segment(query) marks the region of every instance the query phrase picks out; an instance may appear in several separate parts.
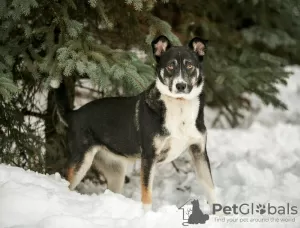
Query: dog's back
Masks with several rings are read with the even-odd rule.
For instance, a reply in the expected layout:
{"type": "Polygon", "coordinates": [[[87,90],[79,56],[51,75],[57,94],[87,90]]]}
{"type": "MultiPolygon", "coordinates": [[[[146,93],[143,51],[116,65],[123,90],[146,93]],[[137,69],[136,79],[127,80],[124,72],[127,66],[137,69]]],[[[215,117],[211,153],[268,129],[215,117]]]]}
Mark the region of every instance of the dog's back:
{"type": "Polygon", "coordinates": [[[68,121],[69,123],[69,144],[71,148],[71,155],[75,156],[76,153],[82,156],[92,145],[104,145],[115,152],[116,154],[123,155],[125,151],[127,156],[131,153],[135,153],[138,147],[138,143],[136,139],[137,135],[134,118],[136,110],[136,103],[139,97],[127,97],[125,98],[105,98],[93,101],[70,113],[68,121]]]}

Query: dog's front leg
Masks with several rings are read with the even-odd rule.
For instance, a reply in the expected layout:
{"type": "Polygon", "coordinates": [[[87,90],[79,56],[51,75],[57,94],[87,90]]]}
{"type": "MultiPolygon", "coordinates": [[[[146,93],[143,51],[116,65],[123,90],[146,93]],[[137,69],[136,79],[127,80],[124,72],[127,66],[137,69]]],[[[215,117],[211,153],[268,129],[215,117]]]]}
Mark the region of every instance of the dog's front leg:
{"type": "Polygon", "coordinates": [[[155,173],[155,158],[153,157],[145,157],[141,159],[141,185],[142,197],[141,197],[143,205],[144,211],[146,212],[152,209],[152,191],[153,181],[155,173]]]}
{"type": "Polygon", "coordinates": [[[207,153],[205,146],[203,146],[196,144],[194,144],[190,146],[189,151],[191,155],[195,168],[195,170],[197,178],[205,189],[206,194],[208,202],[212,207],[212,204],[216,203],[216,198],[214,185],[211,172],[209,159],[207,153]]]}

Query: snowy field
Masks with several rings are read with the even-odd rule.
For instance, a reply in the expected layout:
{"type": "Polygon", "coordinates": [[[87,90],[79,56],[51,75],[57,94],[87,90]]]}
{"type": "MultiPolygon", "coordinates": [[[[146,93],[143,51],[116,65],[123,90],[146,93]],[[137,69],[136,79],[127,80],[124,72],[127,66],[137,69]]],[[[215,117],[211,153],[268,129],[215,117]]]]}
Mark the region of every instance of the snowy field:
{"type": "MultiPolygon", "coordinates": [[[[68,187],[68,182],[61,178],[59,174],[51,175],[44,175],[0,164],[0,227],[29,228],[112,228],[126,227],[130,228],[171,227],[183,227],[183,212],[177,208],[188,200],[198,198],[203,211],[207,211],[201,187],[197,182],[188,155],[184,155],[175,161],[176,165],[180,170],[179,172],[170,164],[159,167],[154,181],[153,196],[154,210],[144,214],[140,200],[140,184],[138,163],[128,171],[131,179],[129,183],[125,185],[124,196],[112,193],[108,191],[104,192],[105,186],[95,186],[92,182],[86,181],[78,187],[78,192],[69,192],[68,187]]],[[[298,214],[294,215],[262,215],[258,214],[217,216],[212,214],[206,224],[191,225],[187,227],[295,227],[300,228],[300,68],[291,68],[295,73],[289,80],[288,87],[280,87],[281,98],[288,106],[288,111],[275,110],[271,107],[264,107],[255,97],[251,98],[259,111],[255,116],[249,128],[229,129],[208,129],[208,151],[212,165],[212,171],[220,204],[224,205],[259,204],[279,206],[295,205],[298,209],[298,214]]]]}

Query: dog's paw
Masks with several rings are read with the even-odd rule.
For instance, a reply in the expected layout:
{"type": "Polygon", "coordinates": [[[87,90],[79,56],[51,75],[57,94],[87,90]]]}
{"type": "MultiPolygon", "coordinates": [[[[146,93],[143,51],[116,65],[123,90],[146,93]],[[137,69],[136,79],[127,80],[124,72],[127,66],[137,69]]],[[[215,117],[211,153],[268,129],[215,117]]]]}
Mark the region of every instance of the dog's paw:
{"type": "Polygon", "coordinates": [[[145,214],[146,213],[152,210],[152,204],[143,204],[143,209],[145,214]]]}

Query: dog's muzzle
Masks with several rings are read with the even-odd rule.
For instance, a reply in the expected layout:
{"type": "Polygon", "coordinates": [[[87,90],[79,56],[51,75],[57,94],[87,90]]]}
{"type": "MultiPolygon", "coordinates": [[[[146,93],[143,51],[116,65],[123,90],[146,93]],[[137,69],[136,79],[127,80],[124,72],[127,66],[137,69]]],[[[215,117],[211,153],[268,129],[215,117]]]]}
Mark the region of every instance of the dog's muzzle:
{"type": "Polygon", "coordinates": [[[188,94],[192,91],[191,90],[186,82],[179,82],[175,84],[175,88],[173,92],[179,94],[188,94]]]}
{"type": "Polygon", "coordinates": [[[187,84],[185,83],[177,83],[176,86],[177,91],[180,92],[184,92],[187,86],[187,84]]]}

